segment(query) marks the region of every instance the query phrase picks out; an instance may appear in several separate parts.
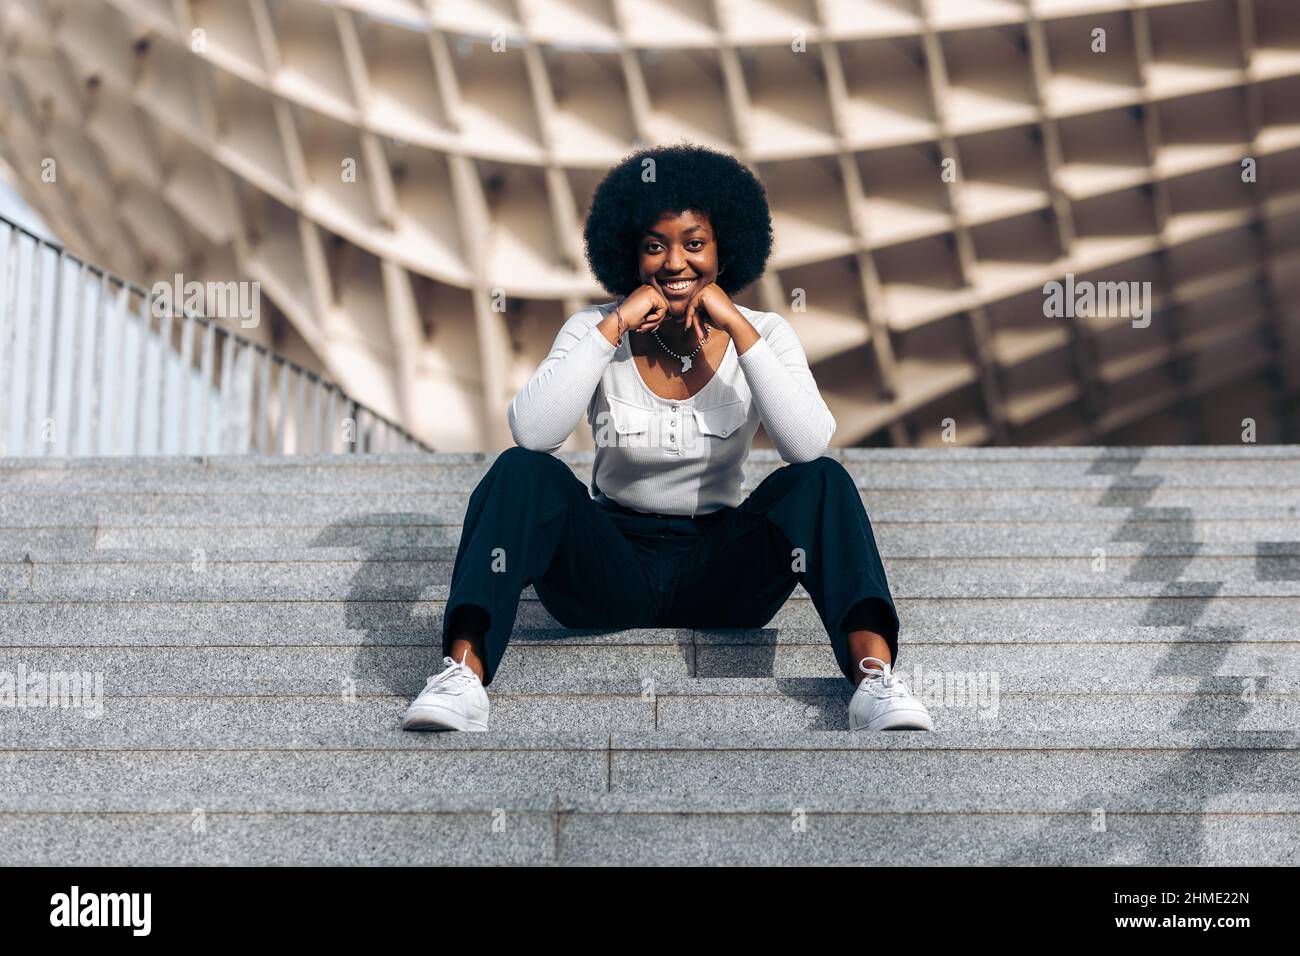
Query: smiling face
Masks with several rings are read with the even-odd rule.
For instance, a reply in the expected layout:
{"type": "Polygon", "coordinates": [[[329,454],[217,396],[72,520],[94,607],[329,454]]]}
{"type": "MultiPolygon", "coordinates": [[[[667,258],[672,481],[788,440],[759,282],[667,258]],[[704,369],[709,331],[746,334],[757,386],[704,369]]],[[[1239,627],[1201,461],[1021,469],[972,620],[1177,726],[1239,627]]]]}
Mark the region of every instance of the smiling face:
{"type": "Polygon", "coordinates": [[[638,251],[639,273],[642,283],[656,285],[668,302],[670,316],[681,319],[692,296],[701,288],[715,281],[718,269],[718,247],[709,217],[692,209],[677,214],[667,213],[641,237],[638,251]]]}

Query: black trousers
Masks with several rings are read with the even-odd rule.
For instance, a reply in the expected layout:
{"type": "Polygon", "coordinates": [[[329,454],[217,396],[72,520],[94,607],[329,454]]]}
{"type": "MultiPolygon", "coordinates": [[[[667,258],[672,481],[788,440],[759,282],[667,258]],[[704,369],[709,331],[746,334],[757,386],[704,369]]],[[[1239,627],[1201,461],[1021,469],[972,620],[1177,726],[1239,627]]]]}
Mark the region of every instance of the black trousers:
{"type": "Polygon", "coordinates": [[[827,631],[840,669],[851,681],[857,667],[847,648],[847,631],[865,629],[882,634],[897,662],[899,622],[870,524],[855,483],[841,463],[829,457],[783,466],[767,476],[740,505],[693,517],[650,514],[595,500],[567,463],[550,454],[513,447],[498,456],[469,499],[442,624],[442,650],[446,656],[461,613],[486,625],[484,683],[490,685],[513,631],[521,591],[531,583],[546,610],[564,627],[599,629],[666,627],[695,628],[765,628],[800,582],[808,592],[827,631]]]}

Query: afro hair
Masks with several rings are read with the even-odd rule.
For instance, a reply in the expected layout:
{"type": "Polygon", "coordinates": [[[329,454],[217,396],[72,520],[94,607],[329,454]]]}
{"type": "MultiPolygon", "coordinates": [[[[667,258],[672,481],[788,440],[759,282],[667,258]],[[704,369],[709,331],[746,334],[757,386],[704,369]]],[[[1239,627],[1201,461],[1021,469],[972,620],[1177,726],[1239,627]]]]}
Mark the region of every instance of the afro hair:
{"type": "Polygon", "coordinates": [[[750,169],[728,154],[686,143],[638,150],[612,168],[596,188],[584,226],[585,253],[594,275],[603,288],[616,297],[629,294],[639,286],[638,249],[645,232],[666,214],[677,214],[689,209],[708,215],[718,244],[720,273],[715,282],[732,296],[763,275],[773,244],[770,212],[764,188],[750,169]]]}

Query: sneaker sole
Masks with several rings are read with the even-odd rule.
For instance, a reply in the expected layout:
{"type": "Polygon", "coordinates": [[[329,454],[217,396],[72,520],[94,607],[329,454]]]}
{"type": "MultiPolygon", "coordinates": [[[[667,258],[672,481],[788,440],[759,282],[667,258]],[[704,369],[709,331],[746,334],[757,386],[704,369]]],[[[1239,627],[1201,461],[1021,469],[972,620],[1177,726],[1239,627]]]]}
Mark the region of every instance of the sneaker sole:
{"type": "Polygon", "coordinates": [[[897,730],[934,731],[933,722],[928,713],[908,710],[897,710],[881,716],[871,723],[864,726],[850,727],[851,732],[863,731],[872,732],[897,730]]]}
{"type": "Polygon", "coordinates": [[[401,730],[446,730],[476,732],[487,732],[487,720],[468,720],[461,714],[446,709],[425,707],[415,708],[408,708],[402,721],[401,730]]]}

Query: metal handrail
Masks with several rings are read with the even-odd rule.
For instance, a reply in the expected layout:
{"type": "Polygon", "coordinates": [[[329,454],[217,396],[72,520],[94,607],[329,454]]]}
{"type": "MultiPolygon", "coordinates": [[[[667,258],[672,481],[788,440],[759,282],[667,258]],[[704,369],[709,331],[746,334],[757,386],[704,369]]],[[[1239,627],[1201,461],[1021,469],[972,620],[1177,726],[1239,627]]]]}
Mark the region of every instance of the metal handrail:
{"type": "Polygon", "coordinates": [[[159,318],[153,314],[154,293],[68,252],[63,246],[0,214],[0,237],[6,237],[0,292],[0,455],[320,453],[432,452],[432,448],[389,419],[351,398],[337,385],[264,346],[176,302],[159,318]],[[62,307],[68,264],[77,272],[71,310],[62,307]],[[44,268],[53,254],[53,292],[47,298],[44,268]],[[19,331],[25,332],[25,363],[18,365],[19,331]],[[71,341],[60,350],[60,335],[71,324],[71,341]],[[134,338],[134,369],[129,365],[128,338],[134,338]],[[127,377],[134,378],[133,396],[127,397],[127,377]],[[92,347],[90,370],[82,349],[92,347]],[[30,250],[25,267],[20,269],[25,245],[30,250]],[[97,287],[93,305],[85,297],[97,287]],[[147,408],[151,391],[157,408],[147,408]],[[167,385],[179,372],[179,385],[167,385]],[[200,342],[197,368],[194,344],[200,342]]]}

